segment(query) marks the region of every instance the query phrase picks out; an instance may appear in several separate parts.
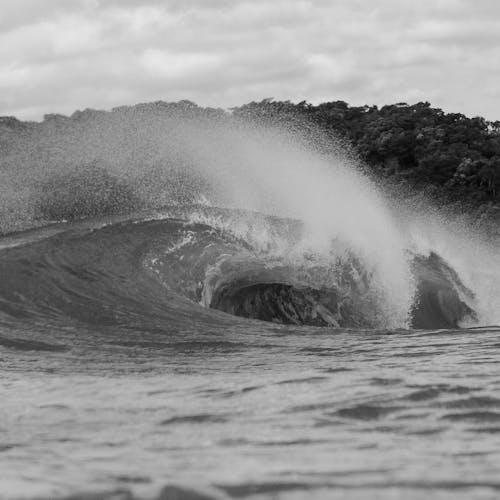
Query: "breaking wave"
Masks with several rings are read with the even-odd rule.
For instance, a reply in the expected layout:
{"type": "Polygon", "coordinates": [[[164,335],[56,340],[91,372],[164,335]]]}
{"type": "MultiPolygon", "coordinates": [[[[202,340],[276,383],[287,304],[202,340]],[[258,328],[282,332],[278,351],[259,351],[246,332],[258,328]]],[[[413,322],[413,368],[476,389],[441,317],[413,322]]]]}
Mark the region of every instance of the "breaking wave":
{"type": "Polygon", "coordinates": [[[297,220],[266,216],[256,213],[200,207],[183,207],[143,215],[139,218],[111,218],[56,225],[12,235],[1,240],[0,263],[2,278],[0,286],[0,308],[2,321],[20,321],[33,323],[84,324],[145,329],[163,325],[174,331],[241,324],[249,320],[261,320],[278,324],[366,329],[421,328],[453,328],[481,323],[476,294],[466,286],[457,272],[445,259],[433,251],[425,255],[408,250],[407,255],[414,300],[409,304],[388,288],[393,281],[384,282],[373,263],[338,240],[332,240],[328,248],[315,249],[309,245],[305,225],[297,220]]]}
{"type": "Polygon", "coordinates": [[[139,109],[82,115],[35,126],[12,139],[2,160],[0,229],[7,233],[14,228],[28,231],[8,234],[0,240],[0,312],[4,321],[69,321],[146,328],[167,324],[173,329],[234,324],[256,319],[279,324],[363,329],[444,328],[499,323],[500,268],[494,247],[481,236],[435,215],[412,213],[411,206],[393,206],[362,173],[357,162],[339,146],[316,136],[314,141],[297,133],[246,124],[227,117],[208,120],[195,116],[190,119],[157,109],[144,112],[139,109]]]}

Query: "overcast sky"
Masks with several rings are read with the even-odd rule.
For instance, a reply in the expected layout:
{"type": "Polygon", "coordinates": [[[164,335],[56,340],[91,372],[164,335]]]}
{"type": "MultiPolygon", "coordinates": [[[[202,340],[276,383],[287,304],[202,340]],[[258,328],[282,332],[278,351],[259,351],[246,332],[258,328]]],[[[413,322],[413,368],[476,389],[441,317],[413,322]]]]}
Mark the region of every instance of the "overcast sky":
{"type": "Polygon", "coordinates": [[[59,112],[67,114],[88,107],[108,109],[118,105],[152,101],[190,99],[202,105],[228,107],[268,97],[315,103],[340,99],[356,105],[427,101],[446,110],[500,120],[500,0],[0,0],[0,115],[14,115],[24,119],[41,119],[44,113],[59,112]]]}

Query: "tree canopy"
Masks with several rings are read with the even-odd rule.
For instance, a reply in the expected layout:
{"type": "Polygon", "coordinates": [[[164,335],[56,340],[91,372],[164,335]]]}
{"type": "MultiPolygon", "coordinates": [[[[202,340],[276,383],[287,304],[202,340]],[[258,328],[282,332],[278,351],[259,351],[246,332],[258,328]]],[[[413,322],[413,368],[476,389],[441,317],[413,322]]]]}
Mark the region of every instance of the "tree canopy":
{"type": "Polygon", "coordinates": [[[458,113],[448,113],[425,102],[410,105],[403,103],[381,106],[351,106],[342,100],[313,105],[304,101],[297,104],[266,99],[260,102],[253,102],[232,110],[237,116],[275,123],[286,120],[293,124],[308,118],[326,132],[330,132],[350,142],[375,176],[390,177],[395,182],[405,183],[416,189],[436,190],[449,201],[468,200],[474,203],[498,202],[500,197],[500,121],[489,122],[479,116],[470,118],[458,113]]]}

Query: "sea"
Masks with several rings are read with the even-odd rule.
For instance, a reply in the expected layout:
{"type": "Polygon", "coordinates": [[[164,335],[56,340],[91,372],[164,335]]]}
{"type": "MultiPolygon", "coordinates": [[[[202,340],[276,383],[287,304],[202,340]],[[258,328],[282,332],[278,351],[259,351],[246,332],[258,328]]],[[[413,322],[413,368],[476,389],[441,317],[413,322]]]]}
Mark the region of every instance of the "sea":
{"type": "Polygon", "coordinates": [[[185,160],[181,169],[197,174],[188,178],[156,168],[134,165],[135,177],[110,160],[130,142],[104,127],[88,138],[61,144],[66,156],[107,154],[106,169],[122,181],[145,187],[141,196],[158,199],[156,206],[67,218],[39,218],[37,196],[65,214],[78,207],[101,204],[111,185],[87,184],[69,182],[52,140],[46,162],[18,147],[3,171],[3,220],[20,219],[0,237],[0,499],[13,500],[394,499],[492,499],[500,497],[500,269],[498,241],[452,217],[390,200],[348,161],[332,160],[266,133],[191,131],[180,147],[178,134],[170,145],[185,160]],[[105,134],[120,137],[120,146],[106,147],[100,141],[105,134]],[[158,197],[167,184],[183,192],[158,197]],[[150,184],[140,182],[146,168],[150,184]]]}

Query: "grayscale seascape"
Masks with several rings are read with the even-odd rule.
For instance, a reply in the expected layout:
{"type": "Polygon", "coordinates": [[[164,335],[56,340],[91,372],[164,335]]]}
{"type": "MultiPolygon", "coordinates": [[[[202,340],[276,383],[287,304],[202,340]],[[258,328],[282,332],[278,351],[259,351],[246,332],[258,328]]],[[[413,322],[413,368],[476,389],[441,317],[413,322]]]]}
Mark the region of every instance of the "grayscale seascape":
{"type": "MultiPolygon", "coordinates": [[[[0,30],[13,48],[0,51],[0,500],[133,500],[494,499],[500,495],[500,122],[435,109],[425,99],[426,92],[447,109],[465,107],[463,98],[432,91],[437,82],[404,72],[394,84],[355,87],[359,74],[330,88],[314,63],[332,67],[341,45],[350,43],[392,76],[417,53],[419,72],[437,43],[432,22],[417,46],[377,62],[367,43],[388,56],[378,37],[411,26],[410,39],[425,21],[476,18],[479,32],[500,9],[490,1],[472,11],[457,0],[419,9],[409,2],[380,1],[378,10],[355,2],[291,1],[285,6],[280,2],[197,2],[77,1],[78,7],[51,0],[41,5],[21,0],[22,7],[0,5],[0,30]],[[300,93],[286,59],[266,60],[277,49],[270,41],[294,40],[310,56],[300,93]],[[29,58],[64,69],[64,78],[49,75],[23,86],[17,80],[29,58]],[[241,54],[241,61],[209,66],[220,42],[241,54]],[[313,34],[339,15],[339,38],[324,45],[313,34]],[[352,41],[350,17],[366,30],[364,43],[352,41]],[[268,70],[253,69],[257,88],[242,87],[259,56],[268,70]],[[329,95],[360,101],[391,101],[397,104],[352,106],[329,95]],[[27,29],[38,25],[37,36],[14,38],[25,16],[27,29]],[[256,51],[250,57],[241,46],[250,34],[256,51]],[[399,8],[398,27],[383,18],[399,8]],[[87,60],[95,62],[95,73],[80,74],[87,60]],[[262,95],[282,89],[283,102],[262,95]],[[73,110],[88,105],[109,110],[73,110]],[[213,105],[205,108],[184,97],[213,105]],[[263,20],[272,27],[259,32],[263,20]]],[[[466,105],[482,112],[495,96],[483,97],[466,105]]],[[[366,61],[362,77],[368,80],[373,69],[366,61]]]]}

